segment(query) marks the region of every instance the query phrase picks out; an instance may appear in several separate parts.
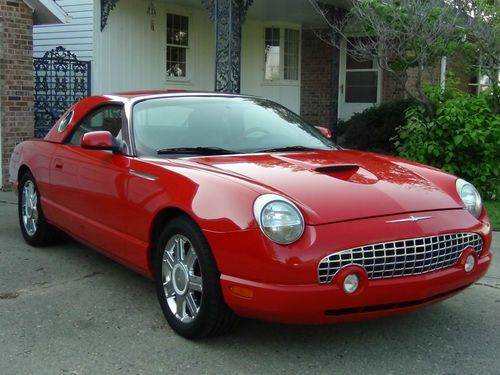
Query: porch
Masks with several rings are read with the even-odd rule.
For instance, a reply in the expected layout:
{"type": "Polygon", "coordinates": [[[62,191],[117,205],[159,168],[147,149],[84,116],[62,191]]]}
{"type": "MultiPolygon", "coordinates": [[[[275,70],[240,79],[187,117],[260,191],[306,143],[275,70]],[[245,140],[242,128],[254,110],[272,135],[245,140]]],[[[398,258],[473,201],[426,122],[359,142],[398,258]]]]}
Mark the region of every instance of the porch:
{"type": "MultiPolygon", "coordinates": [[[[147,89],[171,89],[234,92],[270,98],[297,112],[314,124],[333,127],[337,120],[380,102],[382,98],[382,75],[375,65],[353,67],[343,51],[339,51],[318,39],[313,30],[327,27],[325,21],[308,0],[277,0],[272,2],[264,0],[147,0],[143,1],[123,0],[103,0],[95,8],[93,76],[91,85],[94,93],[147,89]],[[365,89],[372,91],[367,99],[365,89]]],[[[330,0],[323,3],[327,6],[348,7],[348,0],[330,0]]]]}

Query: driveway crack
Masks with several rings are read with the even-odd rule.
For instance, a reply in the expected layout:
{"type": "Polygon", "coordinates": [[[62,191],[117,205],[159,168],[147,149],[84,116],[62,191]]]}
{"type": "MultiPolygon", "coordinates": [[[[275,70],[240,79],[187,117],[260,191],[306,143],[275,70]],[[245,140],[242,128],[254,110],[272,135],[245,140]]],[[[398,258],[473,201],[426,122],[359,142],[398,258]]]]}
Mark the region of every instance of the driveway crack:
{"type": "Polygon", "coordinates": [[[491,284],[482,282],[477,282],[473,285],[483,286],[495,289],[500,290],[500,285],[496,284],[496,285],[491,284]]]}

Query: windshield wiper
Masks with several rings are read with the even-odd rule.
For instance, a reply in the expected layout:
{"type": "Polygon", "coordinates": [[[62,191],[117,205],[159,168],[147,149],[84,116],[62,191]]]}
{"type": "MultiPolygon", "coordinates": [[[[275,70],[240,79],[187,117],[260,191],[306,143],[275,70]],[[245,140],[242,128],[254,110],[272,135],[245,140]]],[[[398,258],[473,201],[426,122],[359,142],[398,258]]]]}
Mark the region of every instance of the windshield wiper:
{"type": "Polygon", "coordinates": [[[169,148],[161,149],[157,150],[158,155],[179,154],[207,155],[220,155],[235,154],[236,152],[217,147],[180,147],[178,148],[169,148]]]}
{"type": "Polygon", "coordinates": [[[318,149],[297,145],[293,146],[290,146],[273,148],[269,149],[258,150],[255,152],[278,152],[297,151],[309,151],[316,150],[318,149]]]}

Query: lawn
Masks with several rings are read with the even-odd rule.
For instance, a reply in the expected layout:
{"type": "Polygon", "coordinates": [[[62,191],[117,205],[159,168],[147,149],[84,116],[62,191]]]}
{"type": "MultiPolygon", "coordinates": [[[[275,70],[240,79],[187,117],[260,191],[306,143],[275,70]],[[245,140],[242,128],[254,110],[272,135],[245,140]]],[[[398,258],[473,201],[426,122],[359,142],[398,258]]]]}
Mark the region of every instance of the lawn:
{"type": "Polygon", "coordinates": [[[500,231],[500,201],[498,200],[496,201],[486,201],[485,204],[491,223],[493,229],[496,230],[500,231]]]}

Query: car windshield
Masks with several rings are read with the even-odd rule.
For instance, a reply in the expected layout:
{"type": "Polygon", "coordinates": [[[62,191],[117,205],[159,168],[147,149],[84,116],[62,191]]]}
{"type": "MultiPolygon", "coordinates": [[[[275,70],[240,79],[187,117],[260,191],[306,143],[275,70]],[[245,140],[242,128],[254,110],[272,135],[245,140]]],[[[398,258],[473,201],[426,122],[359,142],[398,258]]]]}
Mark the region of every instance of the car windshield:
{"type": "Polygon", "coordinates": [[[132,111],[133,131],[136,149],[139,156],[148,156],[167,155],[171,157],[182,157],[188,155],[220,155],[238,153],[279,152],[313,150],[331,150],[336,148],[333,142],[325,137],[313,126],[282,106],[270,101],[258,98],[238,97],[194,97],[157,98],[145,100],[135,104],[132,111]]]}

